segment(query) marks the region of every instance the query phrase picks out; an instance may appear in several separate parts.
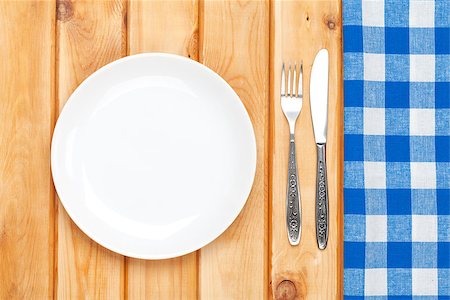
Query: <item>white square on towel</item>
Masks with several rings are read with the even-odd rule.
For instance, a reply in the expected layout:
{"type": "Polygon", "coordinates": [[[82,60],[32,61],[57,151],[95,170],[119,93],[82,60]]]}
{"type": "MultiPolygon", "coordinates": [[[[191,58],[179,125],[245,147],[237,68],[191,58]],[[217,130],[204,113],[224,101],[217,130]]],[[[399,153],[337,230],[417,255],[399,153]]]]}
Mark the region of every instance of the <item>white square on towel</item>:
{"type": "Polygon", "coordinates": [[[436,164],[433,162],[410,162],[411,170],[411,189],[436,189],[436,164]]]}
{"type": "Polygon", "coordinates": [[[366,242],[387,242],[387,216],[385,215],[366,215],[366,242]]]}
{"type": "Polygon", "coordinates": [[[437,224],[437,215],[412,215],[412,242],[437,242],[437,231],[438,233],[437,224]]]}
{"type": "Polygon", "coordinates": [[[364,80],[371,81],[385,81],[385,55],[383,54],[374,54],[364,53],[364,80]]]}
{"type": "Polygon", "coordinates": [[[427,1],[415,0],[409,2],[409,27],[424,28],[430,28],[434,27],[434,16],[435,12],[434,1],[427,1]]]}
{"type": "Polygon", "coordinates": [[[383,296],[387,295],[387,269],[383,268],[379,268],[375,269],[365,269],[365,296],[383,296]]]}
{"type": "Polygon", "coordinates": [[[385,135],[385,109],[383,108],[364,108],[364,134],[367,135],[385,135]]]}
{"type": "Polygon", "coordinates": [[[435,136],[435,109],[416,109],[410,108],[410,136],[435,136]]]}
{"type": "Polygon", "coordinates": [[[410,82],[435,82],[435,55],[426,55],[420,54],[414,55],[410,54],[410,82]]]}
{"type": "Polygon", "coordinates": [[[363,0],[362,3],[362,22],[363,26],[376,27],[384,27],[384,1],[376,0],[363,0]]]}
{"type": "Polygon", "coordinates": [[[379,188],[383,189],[386,188],[386,163],[384,162],[364,162],[364,180],[365,188],[369,189],[374,188],[379,188]]]}
{"type": "Polygon", "coordinates": [[[422,296],[434,296],[438,294],[438,278],[437,269],[421,268],[422,269],[416,268],[412,268],[412,295],[417,296],[421,295],[422,296]]]}

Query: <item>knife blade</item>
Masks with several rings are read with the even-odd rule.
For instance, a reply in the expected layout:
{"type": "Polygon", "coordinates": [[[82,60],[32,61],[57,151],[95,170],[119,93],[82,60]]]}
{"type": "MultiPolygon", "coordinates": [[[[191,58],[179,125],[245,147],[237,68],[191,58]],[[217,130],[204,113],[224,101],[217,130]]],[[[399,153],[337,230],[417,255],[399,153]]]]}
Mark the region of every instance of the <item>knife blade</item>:
{"type": "Polygon", "coordinates": [[[317,151],[317,168],[316,191],[316,237],[318,246],[320,250],[326,249],[328,237],[328,192],[327,183],[326,160],[327,121],[328,107],[328,90],[329,62],[328,51],[322,48],[317,54],[314,61],[311,73],[310,88],[310,103],[313,127],[317,151]]]}

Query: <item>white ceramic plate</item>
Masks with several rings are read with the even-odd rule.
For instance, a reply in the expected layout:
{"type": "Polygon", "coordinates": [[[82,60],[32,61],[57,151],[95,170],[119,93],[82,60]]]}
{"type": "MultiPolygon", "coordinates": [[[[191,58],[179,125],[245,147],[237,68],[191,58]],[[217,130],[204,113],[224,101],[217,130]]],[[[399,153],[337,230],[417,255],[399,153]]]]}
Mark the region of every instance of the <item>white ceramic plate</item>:
{"type": "Polygon", "coordinates": [[[111,250],[130,257],[153,259],[176,257],[196,250],[211,242],[229,227],[242,209],[251,190],[256,168],[256,143],[251,121],[239,97],[223,79],[205,66],[186,58],[168,54],[155,53],[130,56],[116,61],[98,70],[82,83],[69,98],[57,122],[52,141],[51,160],[53,177],[57,192],[67,212],[80,229],[98,243],[111,250]]]}

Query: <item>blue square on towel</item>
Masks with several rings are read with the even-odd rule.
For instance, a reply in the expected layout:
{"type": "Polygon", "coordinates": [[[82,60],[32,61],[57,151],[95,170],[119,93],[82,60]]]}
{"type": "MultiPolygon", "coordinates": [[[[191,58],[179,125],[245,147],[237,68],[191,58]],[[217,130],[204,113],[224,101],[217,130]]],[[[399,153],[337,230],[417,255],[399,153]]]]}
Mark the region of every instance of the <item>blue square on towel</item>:
{"type": "Polygon", "coordinates": [[[346,296],[345,298],[348,299],[358,299],[358,296],[361,296],[361,299],[363,299],[364,291],[364,269],[350,269],[346,268],[345,270],[344,268],[344,292],[346,296]]]}
{"type": "Polygon", "coordinates": [[[344,262],[345,268],[357,268],[364,269],[365,265],[365,243],[363,242],[344,242],[344,262]]]}
{"type": "Polygon", "coordinates": [[[450,82],[436,82],[435,85],[435,107],[438,108],[450,108],[450,82]]]}
{"type": "Polygon", "coordinates": [[[345,214],[360,214],[364,215],[365,213],[365,190],[363,189],[344,189],[344,200],[345,198],[344,208],[345,214]]]}
{"type": "Polygon", "coordinates": [[[364,107],[383,108],[385,108],[385,83],[383,82],[371,81],[364,81],[364,107]]]}
{"type": "Polygon", "coordinates": [[[364,164],[363,162],[355,161],[347,161],[345,162],[344,163],[344,167],[346,171],[345,173],[344,171],[344,188],[364,188],[364,164]]]}
{"type": "Polygon", "coordinates": [[[435,144],[436,162],[449,162],[450,160],[450,136],[435,136],[435,144]]]}
{"type": "Polygon", "coordinates": [[[406,242],[410,241],[412,232],[412,217],[409,215],[387,215],[387,240],[391,242],[406,242]]]}
{"type": "Polygon", "coordinates": [[[437,263],[439,268],[450,268],[450,242],[439,242],[438,244],[438,248],[437,252],[438,252],[437,258],[438,263],[437,263]]]}
{"type": "Polygon", "coordinates": [[[449,173],[450,167],[450,162],[436,162],[436,176],[437,188],[440,189],[450,189],[450,171],[449,173]]]}
{"type": "Polygon", "coordinates": [[[411,242],[387,242],[387,249],[388,255],[387,260],[388,268],[411,268],[412,264],[412,253],[411,242]]]}
{"type": "Polygon", "coordinates": [[[364,121],[363,114],[363,108],[359,107],[346,107],[344,110],[344,129],[347,135],[348,134],[363,134],[363,119],[364,121]]]}
{"type": "Polygon", "coordinates": [[[410,82],[410,108],[435,108],[435,82],[410,82]]]}
{"type": "Polygon", "coordinates": [[[445,136],[446,135],[450,135],[450,109],[439,109],[435,111],[435,135],[437,136],[441,135],[445,136]]]}
{"type": "Polygon", "coordinates": [[[435,27],[450,27],[450,20],[448,12],[450,11],[450,1],[446,0],[435,0],[435,17],[434,15],[435,21],[435,27]]]}
{"type": "Polygon", "coordinates": [[[384,18],[386,27],[409,27],[409,0],[385,0],[384,3],[385,13],[384,18]]]}
{"type": "Polygon", "coordinates": [[[435,55],[435,81],[438,82],[450,82],[450,56],[448,55],[435,55]]]}
{"type": "Polygon", "coordinates": [[[386,184],[388,189],[411,189],[410,163],[409,162],[386,162],[386,184]]]}
{"type": "Polygon", "coordinates": [[[387,243],[381,242],[367,242],[366,245],[366,250],[365,254],[366,258],[366,268],[386,268],[387,266],[387,243]]]}
{"type": "Polygon", "coordinates": [[[411,199],[412,215],[435,215],[437,212],[437,194],[436,190],[432,189],[413,189],[411,192],[411,199]]]}
{"type": "Polygon", "coordinates": [[[363,43],[364,53],[366,53],[383,54],[385,49],[384,37],[385,31],[384,33],[384,28],[380,27],[368,27],[364,26],[363,29],[363,35],[365,36],[369,36],[372,38],[368,39],[363,39],[363,43]]]}
{"type": "Polygon", "coordinates": [[[438,215],[438,242],[450,242],[450,215],[438,215]]]}
{"type": "Polygon", "coordinates": [[[437,200],[437,214],[440,215],[450,215],[450,200],[449,202],[450,196],[450,190],[448,189],[438,189],[436,190],[437,200]]]}
{"type": "Polygon", "coordinates": [[[385,27],[385,54],[409,54],[409,28],[393,27],[385,27]]]}
{"type": "Polygon", "coordinates": [[[438,265],[438,248],[436,243],[428,242],[413,242],[412,245],[412,268],[436,268],[438,265]]]}
{"type": "Polygon", "coordinates": [[[409,31],[410,37],[409,35],[410,54],[426,54],[433,53],[435,48],[435,32],[434,28],[410,28],[409,31]]]}
{"type": "Polygon", "coordinates": [[[386,189],[387,201],[387,210],[388,214],[393,215],[411,215],[411,189],[401,189],[397,188],[395,189],[386,189]]]}
{"type": "MultiPolygon", "coordinates": [[[[404,84],[396,85],[396,82],[408,82],[410,78],[410,62],[409,55],[393,54],[385,54],[385,76],[387,83],[387,87],[390,87],[390,85],[394,84],[394,89],[410,87],[404,84]]],[[[387,92],[392,92],[392,88],[386,91],[386,95],[391,95],[387,92]]],[[[401,92],[402,90],[398,91],[401,92]]]]}
{"type": "Polygon", "coordinates": [[[342,9],[343,19],[346,25],[360,25],[362,22],[362,8],[361,1],[359,0],[346,0],[346,4],[342,6],[342,9]]]}
{"type": "Polygon", "coordinates": [[[385,131],[386,135],[409,135],[410,119],[410,114],[409,109],[387,108],[385,110],[385,131]]]}
{"type": "Polygon", "coordinates": [[[344,52],[362,52],[363,50],[363,42],[362,27],[360,26],[345,26],[343,30],[344,36],[344,52]]]}
{"type": "Polygon", "coordinates": [[[435,54],[450,54],[450,28],[435,28],[435,54]]]}
{"type": "Polygon", "coordinates": [[[449,285],[450,279],[450,271],[449,267],[444,269],[438,269],[438,294],[443,296],[438,296],[438,300],[449,300],[450,298],[450,283],[449,285]]]}
{"type": "Polygon", "coordinates": [[[345,231],[344,241],[353,242],[364,242],[365,240],[365,222],[366,218],[364,215],[356,214],[350,214],[346,216],[346,222],[344,222],[344,233],[345,231]]]}
{"type": "Polygon", "coordinates": [[[386,190],[384,189],[367,189],[365,190],[366,202],[366,214],[369,215],[385,215],[387,212],[387,201],[386,190]]]}
{"type": "Polygon", "coordinates": [[[410,161],[410,136],[391,136],[387,135],[385,136],[386,150],[386,162],[406,162],[410,161]]]}
{"type": "Polygon", "coordinates": [[[364,74],[364,62],[363,53],[346,52],[345,54],[344,52],[344,80],[360,80],[363,78],[364,74]]]}
{"type": "Polygon", "coordinates": [[[431,162],[435,161],[435,137],[431,136],[410,136],[410,157],[412,162],[431,162]]]}
{"type": "Polygon", "coordinates": [[[409,82],[385,82],[385,88],[386,108],[409,108],[409,82]]]}
{"type": "Polygon", "coordinates": [[[365,135],[364,138],[364,160],[367,161],[377,161],[382,162],[386,161],[386,156],[385,137],[381,135],[365,135]]]}
{"type": "Polygon", "coordinates": [[[364,159],[364,136],[359,134],[351,135],[350,134],[345,136],[344,141],[344,159],[347,161],[363,161],[364,159]]]}
{"type": "Polygon", "coordinates": [[[397,299],[395,300],[404,299],[411,299],[412,289],[412,270],[408,269],[398,268],[388,268],[387,273],[387,279],[389,299],[397,299]]]}
{"type": "Polygon", "coordinates": [[[361,80],[346,80],[344,83],[344,88],[345,92],[344,97],[345,106],[348,107],[362,107],[363,105],[364,93],[364,82],[361,80]]]}

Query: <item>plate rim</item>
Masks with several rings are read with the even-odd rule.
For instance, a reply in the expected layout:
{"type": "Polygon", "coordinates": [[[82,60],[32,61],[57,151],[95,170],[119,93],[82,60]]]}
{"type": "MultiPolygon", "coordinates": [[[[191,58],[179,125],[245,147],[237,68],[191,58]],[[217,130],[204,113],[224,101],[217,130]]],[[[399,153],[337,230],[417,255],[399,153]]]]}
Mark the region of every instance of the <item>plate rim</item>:
{"type": "Polygon", "coordinates": [[[239,216],[243,210],[252,192],[256,177],[258,161],[257,141],[253,122],[247,109],[240,97],[227,81],[210,68],[199,62],[189,58],[175,54],[160,52],[146,52],[123,57],[113,61],[99,68],[84,79],[75,89],[70,95],[57,116],[54,128],[53,128],[50,153],[50,165],[53,185],[59,201],[70,218],[79,229],[88,237],[102,247],[121,255],[138,259],[157,260],[175,258],[192,253],[202,248],[211,243],[222,235],[234,222],[239,216]],[[148,57],[155,57],[168,58],[183,61],[194,65],[207,72],[209,75],[222,82],[223,86],[231,91],[246,116],[250,125],[252,140],[252,160],[251,164],[253,171],[251,183],[239,209],[229,215],[233,217],[227,222],[223,222],[225,226],[212,235],[212,238],[206,238],[200,239],[201,243],[197,243],[197,246],[187,248],[182,251],[169,251],[160,255],[136,253],[123,248],[114,246],[108,239],[104,239],[100,236],[92,233],[83,223],[73,217],[73,213],[68,210],[61,193],[61,186],[65,185],[55,175],[57,162],[56,161],[55,144],[58,139],[61,125],[59,127],[61,117],[65,115],[74,101],[72,99],[76,98],[79,91],[91,81],[110,69],[119,64],[129,61],[148,57]]]}

